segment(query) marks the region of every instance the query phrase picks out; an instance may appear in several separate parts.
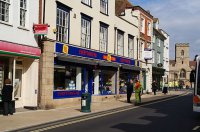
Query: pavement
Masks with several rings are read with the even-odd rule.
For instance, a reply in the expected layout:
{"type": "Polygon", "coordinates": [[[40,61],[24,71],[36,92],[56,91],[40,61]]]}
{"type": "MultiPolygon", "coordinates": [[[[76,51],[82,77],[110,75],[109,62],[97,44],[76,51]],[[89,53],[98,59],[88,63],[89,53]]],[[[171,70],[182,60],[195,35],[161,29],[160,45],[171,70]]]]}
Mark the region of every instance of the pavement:
{"type": "MultiPolygon", "coordinates": [[[[91,112],[87,113],[85,113],[81,112],[81,105],[79,105],[71,107],[61,108],[46,110],[32,110],[20,109],[16,109],[16,113],[13,114],[15,115],[9,116],[11,115],[7,116],[0,115],[0,132],[7,131],[14,131],[18,129],[22,129],[28,127],[44,124],[50,122],[55,122],[60,120],[67,119],[76,118],[80,116],[88,115],[96,113],[97,114],[102,112],[116,109],[120,109],[124,107],[129,107],[133,106],[134,108],[134,103],[126,103],[126,98],[121,98],[117,100],[112,100],[97,102],[92,102],[91,107],[91,112]]],[[[188,92],[188,91],[183,90],[181,91],[169,91],[169,93],[165,95],[161,92],[157,92],[157,95],[149,94],[143,94],[142,97],[142,102],[145,103],[151,102],[168,98],[180,95],[182,95],[188,92]]],[[[131,100],[132,98],[132,102],[134,102],[134,95],[133,93],[131,100]]]]}

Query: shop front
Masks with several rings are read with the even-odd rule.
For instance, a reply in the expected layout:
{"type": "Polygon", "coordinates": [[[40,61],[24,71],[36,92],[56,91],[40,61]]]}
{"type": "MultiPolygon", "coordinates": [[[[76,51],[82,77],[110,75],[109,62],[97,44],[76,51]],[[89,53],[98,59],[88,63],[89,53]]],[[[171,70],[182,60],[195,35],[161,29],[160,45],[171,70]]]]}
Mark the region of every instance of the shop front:
{"type": "Polygon", "coordinates": [[[153,67],[152,70],[153,82],[155,80],[156,81],[158,85],[158,89],[161,90],[163,85],[163,81],[162,76],[164,75],[165,69],[160,68],[156,67],[153,67]]]}
{"type": "Polygon", "coordinates": [[[130,59],[116,56],[87,49],[80,47],[73,46],[60,43],[56,43],[55,47],[54,68],[54,82],[53,99],[55,100],[59,99],[76,98],[80,98],[82,93],[86,93],[87,92],[94,96],[92,98],[98,98],[102,96],[114,95],[118,94],[119,89],[118,86],[118,71],[122,66],[122,72],[129,74],[131,75],[121,74],[124,78],[128,79],[127,76],[132,78],[138,75],[140,69],[137,65],[137,69],[135,66],[135,61],[130,59]]]}
{"type": "Polygon", "coordinates": [[[23,107],[37,107],[37,101],[38,81],[38,66],[39,68],[38,60],[40,56],[41,52],[39,48],[22,45],[17,44],[8,42],[0,41],[0,94],[2,89],[3,88],[5,79],[11,79],[14,88],[13,93],[13,100],[15,100],[15,106],[16,108],[23,107]]]}
{"type": "Polygon", "coordinates": [[[140,70],[140,68],[138,67],[126,65],[122,65],[120,71],[120,77],[119,75],[120,82],[119,93],[122,94],[126,94],[127,92],[127,85],[130,79],[134,79],[139,78],[140,70]]]}

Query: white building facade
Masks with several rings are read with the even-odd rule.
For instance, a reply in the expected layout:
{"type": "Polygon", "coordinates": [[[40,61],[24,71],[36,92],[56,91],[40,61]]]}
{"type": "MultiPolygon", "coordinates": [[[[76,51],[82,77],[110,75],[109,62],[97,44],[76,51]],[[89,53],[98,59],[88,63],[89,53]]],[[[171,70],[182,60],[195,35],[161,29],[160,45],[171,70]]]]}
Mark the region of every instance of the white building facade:
{"type": "Polygon", "coordinates": [[[0,0],[0,41],[0,91],[4,84],[4,80],[8,78],[11,79],[14,87],[13,94],[13,100],[15,100],[15,108],[22,107],[36,107],[37,105],[38,81],[39,59],[41,52],[38,46],[37,41],[37,37],[34,36],[33,29],[33,23],[37,24],[38,22],[39,1],[35,1],[23,0],[19,1],[13,0],[0,0]]]}
{"type": "Polygon", "coordinates": [[[140,70],[139,63],[135,60],[136,50],[135,44],[137,43],[136,36],[138,36],[138,25],[135,25],[136,21],[135,17],[131,17],[131,10],[127,9],[127,14],[124,16],[115,16],[115,1],[101,0],[80,0],[75,2],[62,0],[52,1],[54,0],[49,0],[47,1],[41,1],[42,5],[40,10],[44,10],[43,14],[41,14],[42,20],[44,24],[46,23],[50,26],[49,31],[47,36],[43,38],[43,52],[41,56],[41,63],[40,67],[41,73],[39,106],[45,109],[80,104],[80,100],[81,94],[86,92],[92,95],[92,100],[101,100],[113,98],[113,99],[126,93],[126,88],[121,86],[123,81],[127,81],[131,78],[138,77],[140,70]]]}
{"type": "Polygon", "coordinates": [[[163,82],[168,83],[169,73],[169,41],[170,43],[169,39],[170,41],[170,36],[166,33],[167,32],[161,29],[161,31],[166,38],[164,41],[164,47],[163,62],[163,68],[165,69],[165,73],[163,77],[163,82]]]}

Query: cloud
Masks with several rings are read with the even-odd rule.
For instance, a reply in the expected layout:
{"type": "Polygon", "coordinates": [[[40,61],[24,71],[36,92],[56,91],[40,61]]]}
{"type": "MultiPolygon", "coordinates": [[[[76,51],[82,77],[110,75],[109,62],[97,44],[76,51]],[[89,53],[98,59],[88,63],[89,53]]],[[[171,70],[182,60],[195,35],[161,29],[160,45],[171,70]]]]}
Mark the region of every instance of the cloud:
{"type": "MultiPolygon", "coordinates": [[[[199,35],[200,33],[200,28],[199,24],[200,18],[199,11],[200,13],[200,0],[130,0],[134,5],[138,5],[145,9],[145,10],[149,10],[153,16],[159,18],[160,24],[160,28],[164,29],[170,36],[170,48],[173,52],[174,51],[175,43],[181,43],[183,42],[190,43],[190,56],[192,60],[196,54],[200,54],[200,43],[199,35]]],[[[174,58],[174,52],[172,55],[170,52],[170,58],[174,58]]]]}

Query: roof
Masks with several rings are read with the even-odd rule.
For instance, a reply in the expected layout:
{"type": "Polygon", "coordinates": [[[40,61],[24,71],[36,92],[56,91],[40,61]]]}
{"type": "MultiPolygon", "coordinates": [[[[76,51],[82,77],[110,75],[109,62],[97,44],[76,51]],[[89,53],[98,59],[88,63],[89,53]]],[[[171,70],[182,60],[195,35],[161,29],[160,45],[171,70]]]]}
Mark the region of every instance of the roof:
{"type": "Polygon", "coordinates": [[[147,11],[142,8],[143,7],[137,6],[133,6],[132,10],[133,9],[134,10],[138,10],[142,12],[144,14],[152,19],[153,19],[153,17],[150,13],[150,11],[147,11]]]}
{"type": "Polygon", "coordinates": [[[120,16],[123,11],[127,8],[131,8],[134,6],[127,0],[115,0],[115,12],[116,16],[120,16]]]}
{"type": "Polygon", "coordinates": [[[155,35],[157,35],[163,38],[164,40],[167,39],[161,31],[160,29],[153,28],[153,33],[154,31],[155,35]]]}
{"type": "Polygon", "coordinates": [[[194,67],[195,69],[196,65],[196,61],[190,61],[189,64],[190,67],[194,67]]]}

